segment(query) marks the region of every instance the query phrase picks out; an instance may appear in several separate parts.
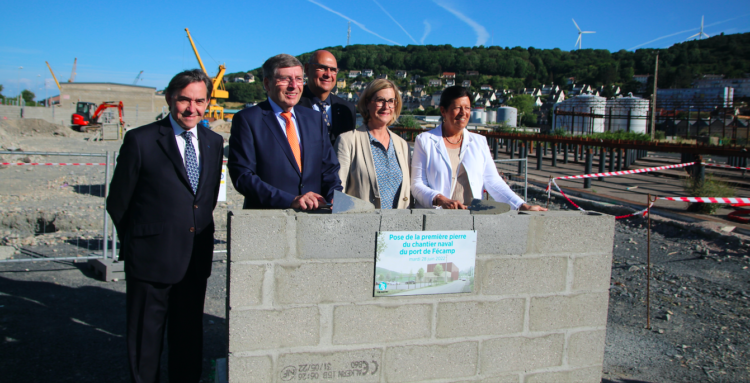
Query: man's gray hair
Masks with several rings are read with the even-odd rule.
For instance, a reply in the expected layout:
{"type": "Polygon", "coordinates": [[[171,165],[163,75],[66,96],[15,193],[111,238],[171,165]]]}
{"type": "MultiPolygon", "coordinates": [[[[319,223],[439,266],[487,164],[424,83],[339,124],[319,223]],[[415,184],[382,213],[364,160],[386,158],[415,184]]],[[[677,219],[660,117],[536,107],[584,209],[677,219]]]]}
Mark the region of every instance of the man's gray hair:
{"type": "Polygon", "coordinates": [[[281,54],[274,56],[265,61],[262,67],[263,69],[263,77],[271,79],[275,77],[277,69],[282,68],[294,67],[296,66],[303,67],[300,61],[295,57],[288,54],[281,54]]]}
{"type": "Polygon", "coordinates": [[[210,98],[213,87],[211,79],[200,69],[194,69],[192,70],[187,70],[179,73],[171,79],[165,92],[170,98],[183,89],[192,83],[198,82],[202,82],[206,85],[207,91],[206,99],[210,98]]]}

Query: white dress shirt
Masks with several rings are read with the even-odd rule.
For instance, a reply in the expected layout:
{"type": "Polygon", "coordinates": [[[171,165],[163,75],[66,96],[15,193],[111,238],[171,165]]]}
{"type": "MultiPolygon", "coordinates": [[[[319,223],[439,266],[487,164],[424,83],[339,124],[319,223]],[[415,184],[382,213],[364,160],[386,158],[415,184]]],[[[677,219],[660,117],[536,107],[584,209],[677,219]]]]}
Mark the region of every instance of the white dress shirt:
{"type": "MultiPolygon", "coordinates": [[[[452,172],[450,158],[444,143],[442,135],[442,124],[432,130],[418,135],[415,142],[411,168],[411,188],[417,207],[428,208],[434,208],[433,203],[434,198],[439,194],[449,198],[453,195],[455,184],[452,180],[452,172]]],[[[473,198],[481,200],[483,190],[487,190],[490,195],[498,202],[508,203],[515,211],[525,202],[516,195],[499,175],[494,161],[491,157],[489,147],[485,137],[468,131],[464,128],[459,161],[464,167],[468,176],[473,198]]]]}
{"type": "MultiPolygon", "coordinates": [[[[277,119],[281,127],[281,130],[286,138],[286,120],[280,115],[283,111],[269,96],[268,100],[277,119]]],[[[296,118],[295,112],[293,107],[291,113],[291,117],[294,123],[295,129],[296,130],[298,143],[299,143],[301,147],[301,137],[299,128],[299,124],[296,118]]]]}
{"type": "MultiPolygon", "coordinates": [[[[169,114],[170,123],[174,131],[176,142],[180,153],[187,170],[187,166],[185,163],[185,148],[186,144],[185,139],[180,135],[187,130],[184,130],[173,118],[171,114],[169,114]]],[[[197,127],[194,127],[188,130],[192,133],[192,141],[196,156],[196,160],[198,164],[198,170],[200,174],[201,168],[200,153],[198,137],[197,131],[197,127]]]]}

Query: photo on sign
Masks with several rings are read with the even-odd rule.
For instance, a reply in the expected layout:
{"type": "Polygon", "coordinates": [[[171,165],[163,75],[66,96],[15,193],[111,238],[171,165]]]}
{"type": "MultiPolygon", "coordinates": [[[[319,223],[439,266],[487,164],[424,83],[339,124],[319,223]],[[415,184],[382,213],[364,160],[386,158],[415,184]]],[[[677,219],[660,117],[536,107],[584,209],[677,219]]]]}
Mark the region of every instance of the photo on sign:
{"type": "Polygon", "coordinates": [[[374,286],[374,297],[436,294],[468,293],[473,291],[476,250],[476,231],[468,230],[464,231],[417,231],[379,232],[377,238],[374,286]]]}

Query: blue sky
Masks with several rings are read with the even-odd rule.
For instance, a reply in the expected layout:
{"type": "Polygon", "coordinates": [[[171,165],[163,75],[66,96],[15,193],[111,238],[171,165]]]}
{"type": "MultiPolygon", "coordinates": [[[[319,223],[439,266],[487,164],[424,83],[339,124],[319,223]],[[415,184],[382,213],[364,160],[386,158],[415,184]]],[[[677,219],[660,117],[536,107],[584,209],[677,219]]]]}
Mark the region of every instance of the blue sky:
{"type": "Polygon", "coordinates": [[[597,32],[583,36],[583,48],[607,49],[666,48],[698,32],[701,16],[705,16],[705,32],[710,35],[750,32],[750,8],[747,0],[681,1],[568,1],[402,0],[301,0],[248,2],[230,1],[210,3],[202,1],[160,2],[135,0],[126,2],[60,1],[4,1],[0,8],[0,36],[0,83],[6,96],[17,95],[21,89],[30,89],[42,99],[46,91],[49,96],[59,93],[44,62],[48,60],[60,82],[70,78],[74,58],[78,58],[76,82],[132,83],[139,72],[144,71],[140,85],[164,88],[174,73],[198,66],[183,28],[189,28],[210,75],[215,75],[219,63],[225,63],[229,73],[257,68],[269,57],[282,52],[296,55],[323,47],[346,44],[347,19],[352,21],[351,44],[450,44],[454,46],[490,45],[574,49],[577,33],[572,17],[583,30],[597,32]]]}

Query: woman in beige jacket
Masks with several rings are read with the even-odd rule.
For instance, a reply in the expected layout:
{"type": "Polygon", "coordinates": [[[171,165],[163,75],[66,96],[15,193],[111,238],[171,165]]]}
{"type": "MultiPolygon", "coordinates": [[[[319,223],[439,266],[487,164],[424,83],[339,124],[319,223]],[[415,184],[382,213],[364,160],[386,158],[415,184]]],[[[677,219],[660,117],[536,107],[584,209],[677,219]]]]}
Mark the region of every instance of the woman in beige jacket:
{"type": "Polygon", "coordinates": [[[357,106],[365,124],[356,129],[342,134],[338,137],[335,145],[340,167],[339,175],[345,193],[370,202],[380,209],[409,208],[411,200],[409,168],[410,170],[409,149],[407,142],[389,130],[388,126],[396,122],[400,114],[402,101],[395,85],[390,80],[378,79],[370,83],[362,93],[357,106]]]}

